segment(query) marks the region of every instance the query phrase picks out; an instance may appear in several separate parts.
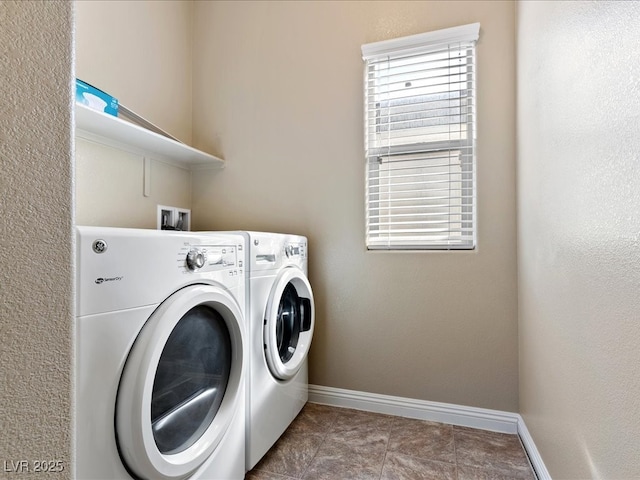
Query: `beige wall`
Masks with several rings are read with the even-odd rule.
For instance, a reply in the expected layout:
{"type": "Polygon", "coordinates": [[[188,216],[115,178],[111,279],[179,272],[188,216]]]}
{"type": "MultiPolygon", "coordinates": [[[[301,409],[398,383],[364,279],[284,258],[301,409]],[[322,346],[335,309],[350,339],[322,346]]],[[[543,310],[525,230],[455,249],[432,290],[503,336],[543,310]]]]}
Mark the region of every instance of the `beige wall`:
{"type": "Polygon", "coordinates": [[[76,224],[84,225],[157,229],[157,205],[163,205],[189,209],[191,205],[191,172],[185,168],[150,158],[149,181],[149,195],[144,197],[144,156],[82,138],[76,138],[76,224]]]}
{"type": "MultiPolygon", "coordinates": [[[[192,23],[193,3],[184,1],[97,1],[79,0],[77,4],[76,30],[77,76],[114,95],[122,104],[186,143],[191,143],[191,119],[192,23]]],[[[191,173],[186,169],[151,158],[151,171],[150,196],[143,196],[144,157],[139,154],[81,139],[76,144],[77,175],[76,182],[76,224],[122,227],[157,228],[157,204],[191,209],[191,173]]]]}
{"type": "Polygon", "coordinates": [[[192,2],[155,0],[135,1],[107,0],[78,0],[76,4],[77,15],[76,26],[76,73],[78,77],[111,94],[127,107],[186,143],[191,142],[191,100],[192,2]]]}
{"type": "Polygon", "coordinates": [[[1,379],[0,386],[0,461],[4,461],[1,477],[19,479],[33,476],[24,472],[10,473],[11,462],[28,461],[28,470],[33,471],[35,460],[59,461],[64,470],[60,473],[46,475],[52,478],[72,478],[72,382],[73,337],[72,168],[71,106],[73,4],[63,1],[36,2],[0,1],[0,113],[0,208],[2,215],[0,238],[0,327],[2,346],[0,350],[1,379]]]}
{"type": "Polygon", "coordinates": [[[626,479],[640,478],[640,204],[640,184],[638,118],[640,110],[639,3],[631,2],[519,2],[518,7],[518,193],[519,234],[518,243],[520,339],[520,410],[547,466],[554,479],[585,478],[626,479]]]}
{"type": "Polygon", "coordinates": [[[512,2],[195,2],[193,139],[195,146],[222,155],[228,163],[224,171],[199,174],[194,180],[192,202],[196,229],[252,229],[298,233],[310,237],[310,277],[316,296],[318,320],[310,362],[310,380],[314,384],[422,399],[514,411],[518,409],[515,172],[515,7],[512,2]],[[478,50],[478,249],[472,252],[366,252],[364,243],[363,65],[360,50],[361,44],[474,22],[482,23],[478,50]]]}

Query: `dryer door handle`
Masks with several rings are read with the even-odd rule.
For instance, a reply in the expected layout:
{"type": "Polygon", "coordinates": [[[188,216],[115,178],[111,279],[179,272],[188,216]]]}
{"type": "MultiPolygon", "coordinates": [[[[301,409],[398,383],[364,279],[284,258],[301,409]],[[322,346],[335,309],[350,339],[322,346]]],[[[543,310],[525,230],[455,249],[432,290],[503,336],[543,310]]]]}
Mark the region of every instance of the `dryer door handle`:
{"type": "Polygon", "coordinates": [[[310,299],[304,298],[299,298],[299,308],[301,319],[301,332],[308,331],[311,329],[311,316],[312,318],[311,309],[311,303],[310,299]]]}

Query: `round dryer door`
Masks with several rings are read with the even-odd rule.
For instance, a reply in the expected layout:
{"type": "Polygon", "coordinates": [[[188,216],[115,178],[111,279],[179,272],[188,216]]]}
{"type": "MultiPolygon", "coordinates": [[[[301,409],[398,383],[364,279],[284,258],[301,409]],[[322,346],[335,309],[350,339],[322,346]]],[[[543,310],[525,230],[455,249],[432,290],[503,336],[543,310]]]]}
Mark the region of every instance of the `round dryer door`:
{"type": "Polygon", "coordinates": [[[243,352],[242,314],[235,300],[223,289],[209,285],[193,285],[176,292],[158,307],[145,324],[132,347],[124,368],[118,392],[116,410],[116,432],[120,453],[125,464],[136,477],[148,479],[177,479],[189,477],[213,452],[226,432],[239,405],[242,378],[243,352]]]}
{"type": "Polygon", "coordinates": [[[264,330],[264,340],[266,360],[270,370],[274,377],[280,380],[287,380],[292,378],[302,366],[308,354],[312,339],[315,320],[314,300],[311,287],[303,271],[296,267],[287,267],[278,275],[271,292],[266,310],[264,330]]]}

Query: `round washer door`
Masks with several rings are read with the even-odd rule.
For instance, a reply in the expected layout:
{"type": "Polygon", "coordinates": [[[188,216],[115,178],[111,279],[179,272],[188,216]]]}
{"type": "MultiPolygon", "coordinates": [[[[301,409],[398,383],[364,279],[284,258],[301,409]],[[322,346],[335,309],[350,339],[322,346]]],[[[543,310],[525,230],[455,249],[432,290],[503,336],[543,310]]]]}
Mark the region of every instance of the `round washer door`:
{"type": "Polygon", "coordinates": [[[292,378],[299,370],[307,357],[312,340],[315,321],[315,309],[312,289],[303,271],[296,267],[286,267],[277,277],[270,294],[266,310],[263,336],[267,363],[272,375],[279,380],[287,380],[292,378]]]}
{"type": "Polygon", "coordinates": [[[243,346],[242,313],[233,297],[223,289],[210,285],[193,285],[177,291],[158,307],[145,324],[132,347],[124,368],[117,396],[115,425],[120,454],[128,469],[138,477],[148,479],[179,479],[188,477],[211,455],[226,432],[240,401],[244,355],[243,346]]]}

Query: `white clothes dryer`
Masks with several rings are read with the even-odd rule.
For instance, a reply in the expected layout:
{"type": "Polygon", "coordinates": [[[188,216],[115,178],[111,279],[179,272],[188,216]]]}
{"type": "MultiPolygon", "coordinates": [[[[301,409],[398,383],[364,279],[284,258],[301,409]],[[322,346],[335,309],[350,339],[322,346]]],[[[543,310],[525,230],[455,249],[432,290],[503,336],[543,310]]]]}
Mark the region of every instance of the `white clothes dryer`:
{"type": "Polygon", "coordinates": [[[244,478],[246,381],[245,314],[244,237],[240,235],[204,235],[193,233],[113,228],[77,227],[77,271],[76,468],[76,477],[82,479],[201,479],[238,480],[244,478]]]}
{"type": "Polygon", "coordinates": [[[308,356],[315,324],[315,308],[312,290],[307,277],[308,269],[307,238],[300,236],[273,233],[243,232],[246,240],[247,306],[248,355],[249,361],[247,399],[246,444],[246,470],[252,469],[284,432],[308,400],[308,356]]]}

